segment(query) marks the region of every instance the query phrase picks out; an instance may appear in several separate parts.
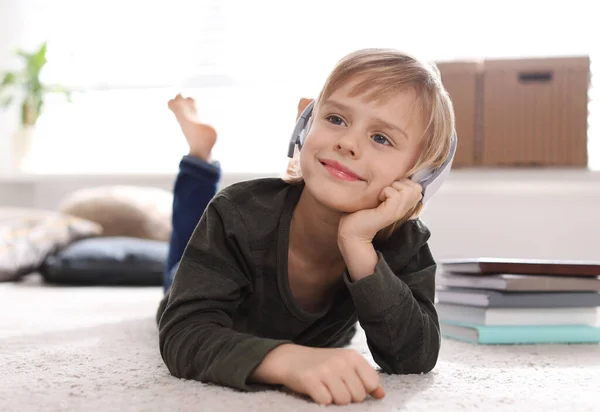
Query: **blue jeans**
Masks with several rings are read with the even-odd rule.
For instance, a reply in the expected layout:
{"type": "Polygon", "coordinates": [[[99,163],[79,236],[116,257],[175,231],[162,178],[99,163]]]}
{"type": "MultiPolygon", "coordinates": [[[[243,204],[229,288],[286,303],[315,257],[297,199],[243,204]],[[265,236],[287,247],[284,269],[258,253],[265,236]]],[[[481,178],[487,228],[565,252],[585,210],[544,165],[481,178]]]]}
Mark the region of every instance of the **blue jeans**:
{"type": "Polygon", "coordinates": [[[179,171],[173,188],[172,228],[167,259],[163,276],[163,285],[165,293],[171,285],[186,246],[208,204],[216,193],[222,170],[217,162],[211,164],[191,156],[184,156],[179,165],[179,171]]]}

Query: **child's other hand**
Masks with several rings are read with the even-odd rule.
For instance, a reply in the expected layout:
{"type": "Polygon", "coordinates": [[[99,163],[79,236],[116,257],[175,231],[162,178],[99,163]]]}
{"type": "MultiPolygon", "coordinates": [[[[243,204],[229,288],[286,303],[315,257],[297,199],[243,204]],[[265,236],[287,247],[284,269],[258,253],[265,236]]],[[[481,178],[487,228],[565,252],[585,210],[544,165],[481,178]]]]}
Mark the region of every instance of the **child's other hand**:
{"type": "Polygon", "coordinates": [[[377,233],[402,218],[414,208],[422,198],[422,187],[417,183],[409,179],[394,182],[389,186],[383,189],[379,197],[380,204],[377,208],[362,210],[348,214],[342,217],[339,224],[338,239],[341,242],[352,241],[358,241],[371,242],[377,233]]]}
{"type": "Polygon", "coordinates": [[[380,384],[379,375],[363,356],[355,350],[342,348],[314,348],[295,345],[290,345],[290,351],[285,360],[285,372],[282,376],[282,383],[290,389],[296,392],[308,395],[315,402],[319,404],[332,404],[345,405],[355,402],[363,402],[369,394],[378,399],[384,398],[385,394],[380,384]]]}

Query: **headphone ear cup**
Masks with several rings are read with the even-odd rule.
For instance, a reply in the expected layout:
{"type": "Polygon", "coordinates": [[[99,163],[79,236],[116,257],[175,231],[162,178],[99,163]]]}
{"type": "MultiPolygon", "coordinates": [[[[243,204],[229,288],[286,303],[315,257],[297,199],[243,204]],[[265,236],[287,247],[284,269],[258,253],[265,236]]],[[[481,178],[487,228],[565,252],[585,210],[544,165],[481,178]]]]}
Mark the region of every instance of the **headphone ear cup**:
{"type": "Polygon", "coordinates": [[[422,185],[426,182],[428,178],[432,175],[433,171],[429,169],[424,169],[415,173],[411,178],[411,180],[422,185]]]}
{"type": "Polygon", "coordinates": [[[449,155],[441,166],[430,171],[425,171],[421,174],[417,173],[413,176],[413,180],[419,181],[423,189],[423,195],[422,202],[425,203],[436,193],[450,172],[455,154],[457,145],[457,138],[455,130],[451,137],[451,142],[449,155]]]}

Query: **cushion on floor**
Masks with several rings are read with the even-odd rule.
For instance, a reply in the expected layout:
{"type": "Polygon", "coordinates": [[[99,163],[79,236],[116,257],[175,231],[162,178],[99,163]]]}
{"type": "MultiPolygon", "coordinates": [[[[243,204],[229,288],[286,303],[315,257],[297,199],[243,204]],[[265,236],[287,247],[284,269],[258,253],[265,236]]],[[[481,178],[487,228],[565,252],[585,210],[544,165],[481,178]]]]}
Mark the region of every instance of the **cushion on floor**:
{"type": "Polygon", "coordinates": [[[88,220],[48,210],[30,208],[0,207],[0,281],[15,281],[24,275],[37,270],[47,256],[67,246],[77,240],[101,235],[102,231],[101,226],[88,220]]]}
{"type": "Polygon", "coordinates": [[[58,253],[47,258],[39,271],[48,283],[79,285],[138,285],[157,286],[162,285],[163,272],[168,252],[168,242],[127,237],[99,237],[75,242],[58,253]]]}
{"type": "Polygon", "coordinates": [[[150,187],[119,185],[80,189],[70,194],[60,203],[59,211],[83,218],[100,224],[103,229],[103,236],[121,236],[164,241],[168,241],[171,233],[171,217],[173,196],[171,192],[162,189],[150,187]]]}

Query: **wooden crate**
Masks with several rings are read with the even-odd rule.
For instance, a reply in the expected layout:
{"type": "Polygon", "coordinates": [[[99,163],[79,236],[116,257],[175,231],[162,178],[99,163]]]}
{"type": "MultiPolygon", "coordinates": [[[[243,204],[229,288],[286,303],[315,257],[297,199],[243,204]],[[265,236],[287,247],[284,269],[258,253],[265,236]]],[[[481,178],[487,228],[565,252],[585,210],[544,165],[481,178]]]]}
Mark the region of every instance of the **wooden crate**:
{"type": "Polygon", "coordinates": [[[458,138],[457,150],[453,164],[455,168],[476,166],[479,162],[478,152],[481,140],[479,122],[481,105],[477,102],[481,101],[481,92],[483,67],[481,62],[475,61],[451,61],[436,63],[440,71],[443,84],[452,99],[456,121],[456,130],[458,138]]]}
{"type": "Polygon", "coordinates": [[[590,61],[588,57],[573,57],[567,58],[486,60],[484,64],[483,85],[483,137],[481,150],[482,166],[558,166],[587,167],[588,160],[587,145],[588,93],[590,77],[590,61]]]}

